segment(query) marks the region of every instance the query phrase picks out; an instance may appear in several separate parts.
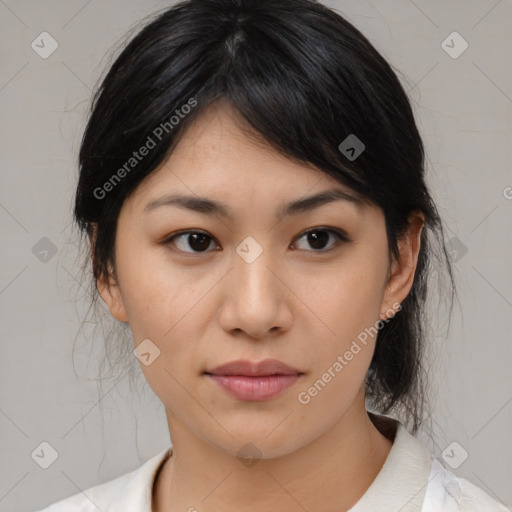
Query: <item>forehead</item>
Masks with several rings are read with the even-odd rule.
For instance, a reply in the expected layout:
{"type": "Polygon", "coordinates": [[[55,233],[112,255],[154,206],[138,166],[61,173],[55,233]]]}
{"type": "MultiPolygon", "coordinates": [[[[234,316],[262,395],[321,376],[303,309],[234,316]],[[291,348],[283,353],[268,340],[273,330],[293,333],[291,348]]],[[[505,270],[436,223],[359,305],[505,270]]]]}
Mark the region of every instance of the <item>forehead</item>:
{"type": "MultiPolygon", "coordinates": [[[[263,207],[270,202],[281,203],[334,188],[353,197],[358,196],[355,192],[311,164],[294,161],[271,146],[250,128],[237,111],[228,104],[223,103],[209,106],[189,126],[167,160],[140,185],[134,198],[137,209],[146,209],[150,203],[156,204],[160,200],[166,201],[162,196],[174,193],[190,196],[216,198],[219,202],[236,204],[243,207],[248,201],[257,202],[263,207]]],[[[354,206],[363,207],[354,201],[354,206]]]]}
{"type": "Polygon", "coordinates": [[[206,168],[201,170],[213,169],[215,175],[219,176],[231,171],[235,174],[249,173],[253,171],[262,177],[269,178],[274,177],[278,179],[279,175],[287,173],[303,179],[316,181],[326,175],[312,165],[296,161],[280,152],[265,140],[262,135],[256,132],[233,106],[225,102],[221,102],[208,106],[187,129],[172,154],[168,162],[168,166],[184,164],[184,159],[189,164],[197,163],[206,168]]]}

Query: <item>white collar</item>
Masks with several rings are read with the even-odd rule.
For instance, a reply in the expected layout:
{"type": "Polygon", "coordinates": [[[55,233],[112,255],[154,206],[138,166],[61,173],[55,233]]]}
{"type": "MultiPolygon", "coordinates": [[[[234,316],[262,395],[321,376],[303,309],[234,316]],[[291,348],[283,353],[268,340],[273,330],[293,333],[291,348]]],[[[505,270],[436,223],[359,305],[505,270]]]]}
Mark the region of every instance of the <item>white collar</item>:
{"type": "Polygon", "coordinates": [[[402,510],[409,512],[421,512],[429,478],[432,462],[432,458],[428,450],[416,437],[412,436],[400,422],[390,417],[369,412],[369,416],[374,418],[373,422],[383,426],[387,423],[389,429],[395,430],[394,438],[392,447],[385,462],[377,476],[361,498],[348,512],[365,512],[378,510],[380,512],[396,512],[402,510]]]}
{"type": "Polygon", "coordinates": [[[151,506],[152,500],[153,486],[156,474],[163,464],[172,453],[172,447],[163,450],[159,453],[148,460],[139,468],[123,478],[123,485],[118,494],[119,498],[109,509],[109,512],[124,512],[128,511],[147,512],[152,512],[151,506]]]}

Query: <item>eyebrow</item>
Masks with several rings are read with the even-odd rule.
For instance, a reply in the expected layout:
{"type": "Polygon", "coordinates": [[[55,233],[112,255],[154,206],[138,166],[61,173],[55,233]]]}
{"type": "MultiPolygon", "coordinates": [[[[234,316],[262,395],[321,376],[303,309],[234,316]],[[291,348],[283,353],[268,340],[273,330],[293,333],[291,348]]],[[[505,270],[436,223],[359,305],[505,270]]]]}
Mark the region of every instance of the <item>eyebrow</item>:
{"type": "MultiPolygon", "coordinates": [[[[144,208],[143,212],[149,212],[163,206],[173,206],[209,215],[219,215],[232,220],[233,216],[232,210],[226,204],[205,197],[174,194],[160,197],[149,202],[144,208]]],[[[307,212],[326,204],[336,201],[344,201],[352,203],[358,208],[362,207],[363,200],[348,193],[340,189],[330,189],[318,193],[314,195],[303,198],[287,203],[278,210],[277,217],[282,218],[289,216],[307,212]]]]}

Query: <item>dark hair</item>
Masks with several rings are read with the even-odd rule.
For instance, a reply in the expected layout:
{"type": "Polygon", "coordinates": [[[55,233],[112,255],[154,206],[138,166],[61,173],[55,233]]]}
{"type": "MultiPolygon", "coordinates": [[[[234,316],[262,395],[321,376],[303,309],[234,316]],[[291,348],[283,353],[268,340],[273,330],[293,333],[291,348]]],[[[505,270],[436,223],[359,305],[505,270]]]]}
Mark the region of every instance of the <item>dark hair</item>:
{"type": "Polygon", "coordinates": [[[453,305],[454,282],[450,260],[445,247],[442,222],[426,185],[424,148],[407,95],[390,65],[355,27],[336,12],[312,0],[185,0],[159,13],[136,34],[114,62],[96,92],[79,153],[80,173],[73,216],[83,236],[93,237],[93,227],[97,228],[92,255],[94,280],[115,271],[115,244],[117,220],[124,201],[170,154],[189,124],[208,106],[223,100],[236,108],[252,133],[292,160],[312,164],[361,195],[369,203],[380,207],[385,215],[390,257],[399,257],[397,242],[406,229],[411,212],[422,211],[425,220],[414,283],[400,310],[379,332],[375,351],[365,382],[369,404],[380,413],[396,411],[405,423],[413,422],[413,433],[422,425],[426,402],[423,356],[426,342],[427,279],[434,254],[432,234],[439,243],[440,256],[450,278],[453,305]],[[364,143],[364,151],[355,159],[338,147],[351,134],[364,143]],[[144,158],[134,160],[133,152],[144,146],[151,147],[144,158]]]}

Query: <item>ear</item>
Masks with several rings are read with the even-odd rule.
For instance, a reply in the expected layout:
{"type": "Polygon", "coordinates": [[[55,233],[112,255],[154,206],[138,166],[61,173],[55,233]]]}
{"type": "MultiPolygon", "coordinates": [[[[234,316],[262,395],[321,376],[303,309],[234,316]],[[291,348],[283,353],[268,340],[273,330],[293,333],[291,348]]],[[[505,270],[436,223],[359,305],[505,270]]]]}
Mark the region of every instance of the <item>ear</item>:
{"type": "MultiPolygon", "coordinates": [[[[96,282],[96,286],[101,297],[107,306],[112,316],[121,322],[128,323],[128,316],[126,312],[116,274],[111,265],[109,265],[109,276],[102,275],[97,278],[96,282]]],[[[91,258],[94,262],[94,249],[96,241],[97,226],[94,223],[92,233],[90,237],[91,249],[91,258]]]]}
{"type": "Polygon", "coordinates": [[[390,310],[396,310],[396,304],[400,304],[408,295],[413,284],[421,242],[421,234],[425,221],[424,215],[420,212],[414,212],[410,215],[407,230],[398,242],[398,247],[400,255],[398,260],[393,261],[389,272],[383,299],[381,315],[381,320],[390,317],[390,310]]]}

